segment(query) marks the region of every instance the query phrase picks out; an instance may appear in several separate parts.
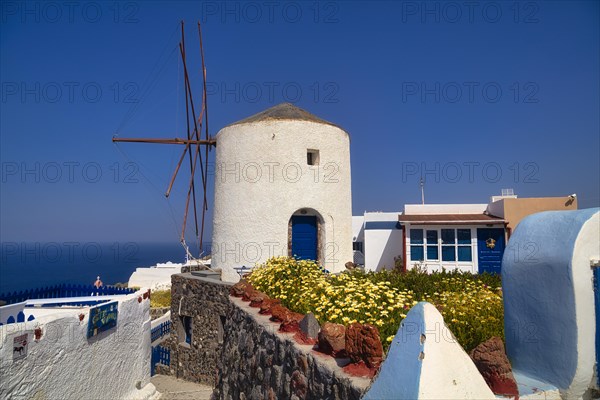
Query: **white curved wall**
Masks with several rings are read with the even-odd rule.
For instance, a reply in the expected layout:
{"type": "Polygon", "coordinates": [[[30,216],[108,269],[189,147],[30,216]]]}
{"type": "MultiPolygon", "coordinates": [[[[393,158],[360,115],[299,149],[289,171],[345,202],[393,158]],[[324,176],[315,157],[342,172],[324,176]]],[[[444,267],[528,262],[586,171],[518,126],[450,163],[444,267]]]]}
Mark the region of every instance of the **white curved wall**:
{"type": "Polygon", "coordinates": [[[244,265],[248,267],[263,262],[273,255],[288,255],[288,223],[293,213],[302,208],[315,209],[323,218],[323,230],[320,244],[323,266],[332,272],[342,271],[346,262],[352,260],[350,155],[348,134],[335,126],[300,120],[272,120],[235,125],[222,129],[217,136],[217,142],[212,251],[212,267],[222,268],[222,279],[226,281],[236,281],[240,278],[233,268],[244,265]],[[307,165],[307,149],[319,149],[319,166],[307,165]]]}
{"type": "Polygon", "coordinates": [[[137,301],[143,291],[125,296],[119,296],[117,327],[88,339],[87,332],[90,308],[80,308],[59,310],[54,314],[46,314],[31,321],[0,326],[0,398],[7,399],[126,399],[150,397],[155,390],[150,383],[150,300],[137,301]],[[29,343],[26,358],[13,361],[13,338],[25,333],[29,333],[29,343]],[[41,327],[42,335],[39,341],[34,340],[34,331],[41,327]],[[83,314],[83,319],[79,321],[79,314],[83,314]],[[138,390],[138,386],[146,390],[138,390]]]}

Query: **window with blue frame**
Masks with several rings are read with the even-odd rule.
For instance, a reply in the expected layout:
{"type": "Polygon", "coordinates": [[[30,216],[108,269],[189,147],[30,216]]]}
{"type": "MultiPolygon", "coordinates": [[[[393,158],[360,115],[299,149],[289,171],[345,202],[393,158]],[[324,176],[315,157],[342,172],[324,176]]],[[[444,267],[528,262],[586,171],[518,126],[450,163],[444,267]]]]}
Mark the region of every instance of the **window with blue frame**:
{"type": "Polygon", "coordinates": [[[472,262],[471,229],[457,229],[457,247],[458,261],[468,262],[472,262]]]}
{"type": "Polygon", "coordinates": [[[442,261],[456,261],[456,251],[455,230],[453,229],[442,229],[441,231],[442,261]]]}
{"type": "Polygon", "coordinates": [[[424,242],[423,231],[422,229],[410,229],[410,242],[411,244],[410,249],[411,255],[410,257],[411,261],[420,261],[424,260],[424,250],[423,246],[424,242]]]}
{"type": "Polygon", "coordinates": [[[438,230],[427,230],[426,233],[427,245],[426,260],[439,260],[438,237],[438,230]]]}
{"type": "Polygon", "coordinates": [[[472,262],[472,254],[471,229],[462,229],[434,229],[430,230],[414,229],[410,229],[410,261],[421,261],[425,260],[432,261],[439,261],[441,251],[441,261],[448,262],[472,262]]]}

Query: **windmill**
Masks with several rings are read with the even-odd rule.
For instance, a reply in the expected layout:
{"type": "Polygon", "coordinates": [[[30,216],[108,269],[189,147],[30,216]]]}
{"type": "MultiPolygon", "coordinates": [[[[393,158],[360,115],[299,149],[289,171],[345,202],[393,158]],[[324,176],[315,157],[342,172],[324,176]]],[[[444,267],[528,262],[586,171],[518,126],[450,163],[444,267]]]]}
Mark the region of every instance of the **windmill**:
{"type": "Polygon", "coordinates": [[[122,138],[114,136],[111,141],[117,142],[168,144],[184,145],[184,148],[168,185],[165,196],[169,197],[174,183],[180,169],[187,155],[189,161],[190,177],[185,207],[180,240],[186,251],[187,260],[193,259],[188,247],[185,242],[185,234],[188,217],[190,201],[192,202],[194,219],[195,234],[199,241],[200,254],[202,253],[206,211],[208,210],[207,192],[208,164],[209,150],[216,145],[216,139],[209,135],[208,124],[207,89],[206,73],[201,28],[200,23],[197,24],[198,30],[203,80],[202,107],[199,114],[196,113],[186,61],[186,52],[184,30],[184,21],[181,21],[181,39],[178,46],[183,66],[185,95],[186,117],[186,138],[165,138],[161,139],[151,138],[122,138]],[[198,163],[200,167],[200,171],[202,186],[202,210],[200,214],[200,227],[198,223],[199,213],[197,207],[197,196],[195,178],[198,163]],[[205,152],[203,157],[201,146],[205,152]],[[204,139],[202,133],[204,129],[204,139]]]}

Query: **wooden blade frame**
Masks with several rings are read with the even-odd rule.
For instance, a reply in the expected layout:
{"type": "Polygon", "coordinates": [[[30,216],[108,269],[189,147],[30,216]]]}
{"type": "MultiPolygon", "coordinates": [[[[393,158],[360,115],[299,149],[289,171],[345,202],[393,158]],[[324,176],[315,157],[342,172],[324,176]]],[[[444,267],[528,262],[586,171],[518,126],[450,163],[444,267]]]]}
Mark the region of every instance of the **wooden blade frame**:
{"type": "Polygon", "coordinates": [[[127,142],[169,144],[181,144],[185,145],[184,149],[169,183],[165,196],[169,197],[171,190],[184,159],[187,153],[191,172],[187,195],[180,241],[184,244],[190,198],[193,202],[195,229],[195,233],[199,240],[199,251],[202,252],[205,214],[208,209],[207,194],[208,166],[208,154],[211,146],[216,146],[216,139],[209,137],[208,124],[207,92],[206,71],[200,23],[198,21],[198,30],[202,63],[203,85],[202,105],[200,114],[197,119],[196,116],[188,71],[186,61],[184,29],[184,22],[181,21],[181,41],[179,45],[184,71],[184,80],[186,103],[186,119],[187,139],[176,138],[170,139],[136,138],[121,138],[113,137],[113,142],[127,142]],[[200,232],[198,226],[198,215],[196,205],[195,180],[195,174],[198,158],[200,159],[200,171],[202,179],[203,195],[203,205],[200,232]],[[204,163],[200,150],[201,145],[205,145],[205,152],[204,163]],[[193,123],[193,136],[190,130],[190,109],[193,123]],[[205,138],[200,140],[203,124],[205,131],[205,138]],[[192,157],[191,145],[195,145],[195,151],[192,157]]]}

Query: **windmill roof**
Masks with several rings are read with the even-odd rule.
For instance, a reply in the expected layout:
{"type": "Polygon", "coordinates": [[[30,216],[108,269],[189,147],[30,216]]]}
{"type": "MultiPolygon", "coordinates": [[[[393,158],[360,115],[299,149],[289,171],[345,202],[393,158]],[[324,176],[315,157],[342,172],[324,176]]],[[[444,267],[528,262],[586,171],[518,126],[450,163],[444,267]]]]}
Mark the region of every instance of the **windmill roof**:
{"type": "Polygon", "coordinates": [[[290,103],[281,103],[251,116],[228,125],[229,126],[263,121],[276,120],[298,120],[307,121],[330,125],[342,129],[338,125],[322,119],[290,103]]]}

